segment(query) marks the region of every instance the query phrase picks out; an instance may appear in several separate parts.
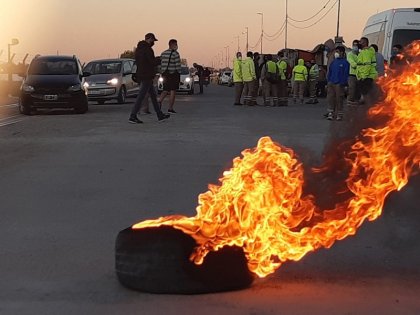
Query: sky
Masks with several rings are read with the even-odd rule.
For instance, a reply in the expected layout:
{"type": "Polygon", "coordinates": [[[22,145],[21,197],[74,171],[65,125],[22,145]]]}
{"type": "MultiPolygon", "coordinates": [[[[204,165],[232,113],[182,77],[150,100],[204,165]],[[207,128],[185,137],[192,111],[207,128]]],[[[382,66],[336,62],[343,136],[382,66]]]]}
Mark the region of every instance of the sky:
{"type": "MultiPolygon", "coordinates": [[[[11,52],[16,54],[14,61],[21,61],[27,53],[30,61],[36,54],[56,54],[77,55],[83,63],[93,59],[110,58],[116,57],[125,50],[131,49],[149,32],[153,32],[159,40],[154,47],[156,56],[166,49],[170,38],[178,39],[180,56],[186,58],[189,64],[196,62],[209,66],[223,64],[228,53],[231,60],[238,49],[238,36],[240,51],[244,52],[246,45],[246,26],[249,31],[249,50],[260,51],[260,45],[255,46],[260,38],[262,19],[265,33],[271,36],[280,30],[285,20],[285,0],[119,0],[0,0],[0,61],[7,61],[8,45],[13,37],[19,39],[19,44],[11,47],[11,52]]],[[[327,12],[337,0],[288,0],[288,16],[295,20],[304,20],[312,16],[328,4],[315,18],[303,23],[293,22],[294,26],[307,27],[301,30],[288,25],[288,47],[309,50],[335,36],[337,28],[337,5],[321,20],[314,26],[308,27],[327,12]]],[[[347,43],[360,37],[367,19],[371,15],[391,8],[420,7],[420,0],[341,0],[340,34],[347,43]]],[[[275,53],[286,46],[284,32],[278,37],[263,38],[263,53],[275,53]]]]}

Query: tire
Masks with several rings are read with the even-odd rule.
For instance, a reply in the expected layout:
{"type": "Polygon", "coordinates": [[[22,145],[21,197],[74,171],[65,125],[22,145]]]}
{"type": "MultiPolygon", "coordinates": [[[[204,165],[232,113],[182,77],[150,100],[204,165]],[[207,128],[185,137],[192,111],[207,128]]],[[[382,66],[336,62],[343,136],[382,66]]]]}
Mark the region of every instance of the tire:
{"type": "Polygon", "coordinates": [[[31,106],[24,104],[20,101],[19,102],[19,109],[20,113],[24,114],[25,115],[32,115],[32,110],[31,106]]]}
{"type": "Polygon", "coordinates": [[[77,114],[83,114],[87,112],[88,110],[88,102],[84,102],[83,105],[79,106],[74,109],[77,114]]]}
{"type": "Polygon", "coordinates": [[[118,97],[118,99],[117,99],[119,104],[124,104],[126,102],[126,98],[127,94],[126,89],[123,85],[120,89],[118,97]]]}
{"type": "Polygon", "coordinates": [[[190,261],[189,257],[196,245],[193,238],[171,227],[160,227],[135,230],[128,228],[119,233],[116,240],[115,255],[115,266],[117,277],[121,284],[128,288],[145,292],[164,294],[198,294],[236,290],[246,288],[252,284],[254,277],[248,269],[246,259],[242,249],[237,247],[225,247],[216,252],[209,253],[205,259],[203,264],[199,266],[190,261]]]}
{"type": "Polygon", "coordinates": [[[105,104],[105,100],[101,100],[97,101],[98,104],[101,105],[105,104]]]}

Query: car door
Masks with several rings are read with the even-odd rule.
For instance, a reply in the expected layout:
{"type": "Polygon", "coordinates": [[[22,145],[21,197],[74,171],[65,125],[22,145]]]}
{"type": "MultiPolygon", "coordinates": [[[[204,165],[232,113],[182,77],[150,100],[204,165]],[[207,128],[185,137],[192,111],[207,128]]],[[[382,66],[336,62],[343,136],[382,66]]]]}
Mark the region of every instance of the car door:
{"type": "Polygon", "coordinates": [[[134,90],[134,83],[132,79],[131,72],[132,66],[131,66],[129,61],[123,61],[123,79],[126,87],[127,95],[133,95],[134,93],[133,88],[134,90]]]}

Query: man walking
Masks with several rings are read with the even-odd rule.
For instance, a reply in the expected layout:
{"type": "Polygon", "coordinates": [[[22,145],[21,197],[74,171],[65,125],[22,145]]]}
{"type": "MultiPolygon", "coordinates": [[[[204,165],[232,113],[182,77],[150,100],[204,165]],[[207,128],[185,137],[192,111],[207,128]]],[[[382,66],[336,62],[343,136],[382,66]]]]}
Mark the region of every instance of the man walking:
{"type": "Polygon", "coordinates": [[[272,54],[267,55],[267,61],[263,68],[261,72],[261,78],[263,87],[264,105],[267,106],[271,106],[271,99],[272,101],[272,106],[278,106],[278,87],[279,77],[280,77],[278,68],[276,63],[272,59],[272,54]]]}
{"type": "Polygon", "coordinates": [[[350,66],[348,84],[348,91],[347,104],[350,106],[354,106],[358,104],[360,98],[360,94],[356,76],[357,62],[359,51],[359,40],[354,40],[352,44],[352,49],[347,55],[347,61],[349,62],[350,66]]]}
{"type": "Polygon", "coordinates": [[[244,105],[247,105],[252,106],[256,104],[256,96],[254,96],[256,77],[255,67],[253,59],[253,55],[252,51],[247,53],[247,57],[245,60],[242,64],[242,72],[244,84],[244,105]]]}
{"type": "Polygon", "coordinates": [[[335,60],[331,63],[328,74],[328,106],[329,104],[327,119],[330,120],[337,119],[335,120],[342,121],[344,112],[343,109],[344,93],[345,95],[344,89],[347,84],[348,80],[350,64],[345,57],[345,48],[342,46],[338,46],[335,50],[335,60]]]}
{"type": "Polygon", "coordinates": [[[235,100],[234,105],[242,105],[241,100],[241,98],[244,86],[243,80],[242,69],[242,56],[241,52],[237,52],[236,57],[236,58],[233,63],[233,80],[235,88],[235,100]]]}
{"type": "Polygon", "coordinates": [[[304,102],[304,93],[308,76],[308,72],[303,59],[299,59],[298,61],[298,65],[296,65],[293,69],[292,74],[294,97],[293,101],[295,104],[298,98],[299,98],[301,104],[305,103],[304,102]]]}
{"type": "Polygon", "coordinates": [[[203,66],[199,65],[196,63],[194,63],[193,66],[196,70],[196,75],[198,76],[199,80],[199,86],[200,90],[199,94],[203,94],[204,76],[204,70],[203,66]]]}
{"type": "Polygon", "coordinates": [[[168,113],[172,113],[175,114],[174,106],[176,94],[176,91],[179,87],[180,81],[181,65],[181,61],[180,56],[178,52],[178,44],[176,39],[171,39],[169,42],[169,49],[165,50],[161,55],[161,67],[163,82],[163,91],[160,97],[159,102],[161,106],[168,93],[170,94],[168,113]]]}
{"type": "Polygon", "coordinates": [[[315,60],[311,60],[311,64],[309,72],[309,79],[308,83],[309,89],[309,93],[310,99],[305,103],[310,104],[316,104],[318,103],[317,96],[317,86],[319,75],[319,67],[316,63],[315,60]]]}
{"type": "Polygon", "coordinates": [[[139,42],[136,49],[135,56],[137,68],[136,73],[136,77],[140,87],[138,95],[133,107],[129,118],[129,122],[135,124],[143,123],[138,119],[137,115],[148,92],[159,122],[170,117],[170,115],[162,113],[157,98],[156,92],[153,85],[153,78],[155,77],[157,64],[155,56],[152,47],[157,39],[153,33],[149,33],[145,35],[145,40],[139,42]]]}
{"type": "Polygon", "coordinates": [[[288,67],[287,58],[285,57],[283,52],[279,51],[278,54],[279,60],[277,64],[279,71],[280,80],[278,84],[278,90],[279,106],[288,106],[288,90],[287,75],[287,71],[288,67]]]}

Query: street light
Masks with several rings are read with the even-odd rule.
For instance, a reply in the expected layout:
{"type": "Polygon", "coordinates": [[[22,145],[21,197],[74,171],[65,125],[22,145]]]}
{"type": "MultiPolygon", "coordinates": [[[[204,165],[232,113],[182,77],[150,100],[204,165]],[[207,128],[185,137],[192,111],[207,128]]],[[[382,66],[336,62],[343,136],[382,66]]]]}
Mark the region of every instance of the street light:
{"type": "Polygon", "coordinates": [[[256,13],[259,15],[261,15],[261,39],[260,37],[261,43],[261,53],[262,55],[263,47],[263,40],[264,24],[264,14],[260,12],[256,13]]]}
{"type": "Polygon", "coordinates": [[[246,34],[246,53],[248,52],[249,48],[249,29],[250,28],[246,27],[245,26],[246,32],[242,32],[242,34],[246,34]]]}
{"type": "Polygon", "coordinates": [[[8,43],[8,81],[11,82],[12,80],[12,73],[11,60],[12,62],[11,53],[11,46],[14,46],[19,44],[19,40],[15,38],[14,37],[9,45],[8,43]]]}

